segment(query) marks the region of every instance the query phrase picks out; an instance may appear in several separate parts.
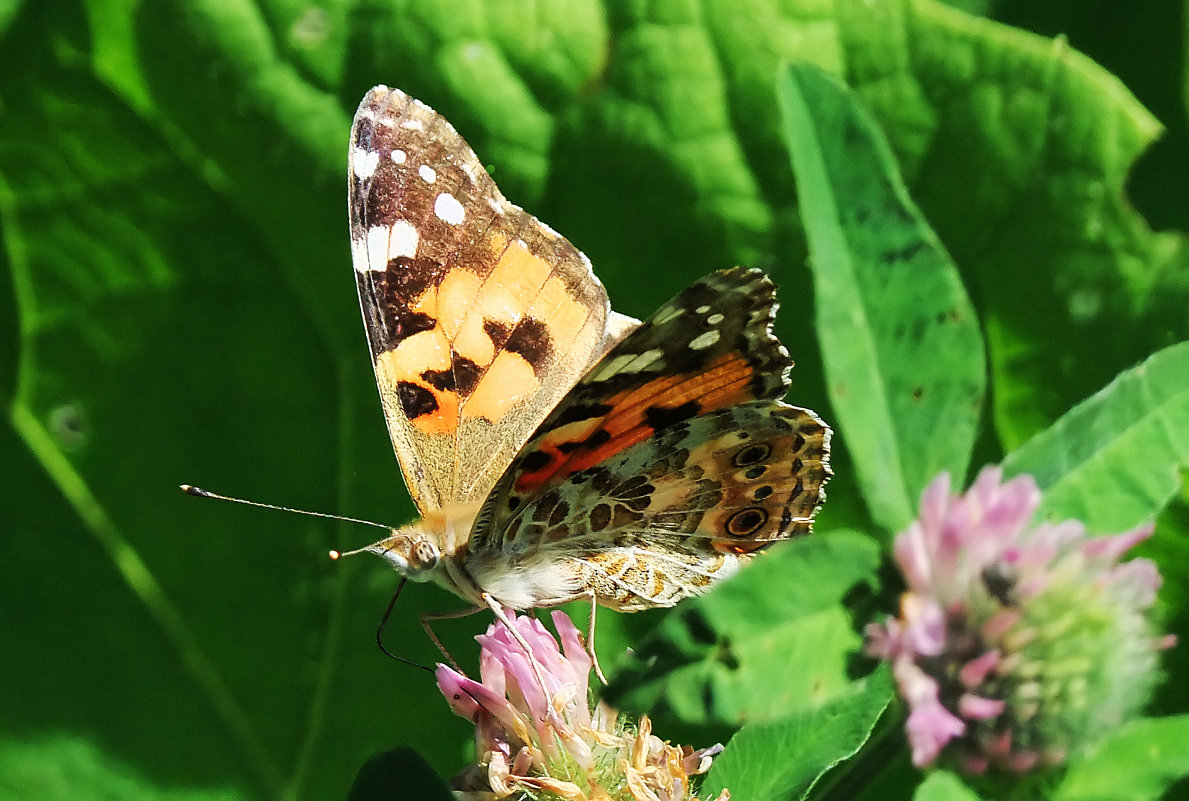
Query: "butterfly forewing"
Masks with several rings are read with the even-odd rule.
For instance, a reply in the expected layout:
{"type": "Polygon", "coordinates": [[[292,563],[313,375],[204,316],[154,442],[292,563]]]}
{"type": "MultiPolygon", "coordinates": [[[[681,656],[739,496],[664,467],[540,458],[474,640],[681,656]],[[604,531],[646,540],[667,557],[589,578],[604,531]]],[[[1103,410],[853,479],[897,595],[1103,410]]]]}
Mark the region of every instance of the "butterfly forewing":
{"type": "Polygon", "coordinates": [[[349,163],[349,205],[352,251],[362,312],[388,428],[411,494],[422,512],[483,500],[526,439],[606,346],[608,301],[586,258],[567,241],[503,197],[470,148],[449,123],[424,104],[396,90],[376,86],[361,102],[352,128],[349,163]]]}

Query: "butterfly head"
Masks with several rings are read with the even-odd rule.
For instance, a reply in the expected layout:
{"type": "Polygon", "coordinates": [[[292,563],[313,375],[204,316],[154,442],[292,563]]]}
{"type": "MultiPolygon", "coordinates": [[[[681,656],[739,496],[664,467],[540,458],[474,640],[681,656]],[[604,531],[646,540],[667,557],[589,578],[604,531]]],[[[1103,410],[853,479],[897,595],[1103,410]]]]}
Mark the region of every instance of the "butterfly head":
{"type": "Polygon", "coordinates": [[[392,529],[389,536],[363,548],[343,553],[332,551],[331,556],[336,559],[340,557],[362,552],[370,552],[382,557],[400,574],[414,581],[427,581],[432,579],[441,559],[441,552],[434,537],[415,523],[398,529],[392,529]]]}

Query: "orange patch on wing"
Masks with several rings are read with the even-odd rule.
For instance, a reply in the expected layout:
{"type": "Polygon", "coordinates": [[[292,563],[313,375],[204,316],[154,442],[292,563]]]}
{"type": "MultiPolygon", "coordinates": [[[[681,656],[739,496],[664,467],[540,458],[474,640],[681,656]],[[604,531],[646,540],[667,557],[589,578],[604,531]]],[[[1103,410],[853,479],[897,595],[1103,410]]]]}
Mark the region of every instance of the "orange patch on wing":
{"type": "Polygon", "coordinates": [[[532,367],[519,355],[505,350],[499,354],[482,377],[469,397],[464,408],[465,416],[473,418],[484,418],[494,423],[502,419],[514,405],[536,392],[541,385],[532,367]]]}
{"type": "Polygon", "coordinates": [[[423,371],[449,369],[451,362],[450,349],[439,327],[415,335],[401,342],[396,349],[379,354],[375,361],[375,371],[382,402],[389,417],[405,418],[405,413],[400,404],[400,387],[402,383],[413,384],[432,395],[437,404],[434,410],[408,420],[413,427],[425,434],[452,435],[458,426],[459,399],[456,392],[437,389],[427,384],[420,376],[423,371]]]}
{"type": "Polygon", "coordinates": [[[463,316],[458,320],[451,341],[456,352],[484,367],[491,363],[496,354],[495,346],[485,327],[488,321],[497,323],[509,330],[524,316],[550,275],[552,269],[545,261],[529,253],[521,243],[515,243],[503,253],[490,274],[486,276],[468,301],[463,316]]]}
{"type": "Polygon", "coordinates": [[[750,384],[753,373],[752,366],[744,356],[735,351],[722,355],[697,373],[686,373],[654,379],[603,400],[612,409],[605,417],[578,421],[549,432],[535,443],[535,449],[552,457],[539,470],[522,472],[514,486],[515,491],[523,493],[560,482],[575,473],[596,465],[653,435],[654,430],[647,422],[647,410],[659,407],[670,409],[697,401],[699,414],[753,400],[750,384]],[[600,430],[607,432],[608,438],[596,445],[583,445],[600,430]]]}
{"type": "Polygon", "coordinates": [[[487,279],[483,295],[479,300],[480,307],[488,317],[504,321],[517,321],[527,307],[532,303],[551,274],[553,268],[543,259],[534,255],[521,242],[514,242],[502,255],[487,279]]]}
{"type": "Polygon", "coordinates": [[[452,270],[446,274],[438,286],[427,291],[414,306],[414,310],[428,315],[437,320],[448,341],[452,342],[458,334],[460,326],[474,304],[476,298],[482,287],[483,279],[474,273],[464,270],[452,270]]]}
{"type": "Polygon", "coordinates": [[[575,298],[564,282],[555,276],[545,282],[529,311],[528,315],[546,324],[552,342],[569,342],[578,335],[590,316],[590,308],[575,298]]]}

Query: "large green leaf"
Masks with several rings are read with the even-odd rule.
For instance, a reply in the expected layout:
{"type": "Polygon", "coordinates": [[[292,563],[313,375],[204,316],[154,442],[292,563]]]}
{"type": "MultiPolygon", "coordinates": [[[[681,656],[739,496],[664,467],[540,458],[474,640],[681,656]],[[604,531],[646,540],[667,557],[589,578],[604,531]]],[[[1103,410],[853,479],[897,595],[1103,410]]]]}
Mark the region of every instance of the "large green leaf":
{"type": "Polygon", "coordinates": [[[818,330],[832,403],[873,519],[894,532],[910,522],[915,499],[938,472],[964,475],[973,445],[985,386],[985,366],[977,319],[952,261],[907,195],[888,145],[873,121],[837,80],[812,67],[792,64],[778,76],[778,96],[795,173],[814,275],[818,330]]]}
{"type": "MultiPolygon", "coordinates": [[[[450,716],[425,677],[382,659],[370,641],[393,579],[376,564],[327,564],[324,549],[362,543],[368,531],[194,501],[173,489],[184,480],[255,498],[399,523],[411,515],[382,425],[353,299],[343,208],[346,139],[351,110],[372,83],[398,84],[446,113],[492,167],[505,192],[588,250],[621,311],[644,316],[697,275],[740,261],[769,267],[784,287],[779,331],[798,361],[793,397],[832,420],[816,355],[810,286],[771,76],[782,61],[809,60],[846,78],[887,134],[912,194],[965,275],[981,319],[988,321],[998,430],[1012,446],[1155,348],[1186,336],[1179,240],[1153,235],[1122,199],[1124,174],[1157,127],[1121,85],[1071,48],[925,2],[595,4],[585,0],[474,3],[200,0],[184,3],[90,0],[0,4],[0,391],[11,425],[0,431],[0,525],[7,551],[0,681],[7,690],[3,730],[17,740],[63,732],[130,769],[144,785],[274,798],[342,798],[365,758],[399,743],[415,743],[444,774],[466,762],[467,724],[450,716]]],[[[420,611],[454,608],[443,594],[421,587],[407,591],[390,626],[390,648],[427,664],[438,657],[415,621],[420,611]]],[[[824,520],[863,518],[841,453],[824,520]]],[[[486,622],[472,618],[443,625],[441,632],[464,664],[475,657],[470,637],[486,622]]],[[[603,643],[619,642],[614,614],[599,617],[603,643]]]]}

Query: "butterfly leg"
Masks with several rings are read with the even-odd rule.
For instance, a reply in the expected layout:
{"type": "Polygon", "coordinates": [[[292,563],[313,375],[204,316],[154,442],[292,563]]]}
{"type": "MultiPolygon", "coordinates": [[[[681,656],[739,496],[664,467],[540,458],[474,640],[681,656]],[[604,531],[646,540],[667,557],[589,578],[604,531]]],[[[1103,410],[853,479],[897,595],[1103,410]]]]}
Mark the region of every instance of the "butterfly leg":
{"type": "Polygon", "coordinates": [[[595,649],[595,636],[597,604],[597,598],[594,592],[589,593],[589,599],[591,607],[590,612],[588,632],[586,647],[591,658],[596,675],[598,679],[604,686],[609,684],[601,668],[595,649]]]}
{"type": "Polygon", "coordinates": [[[429,613],[420,615],[419,620],[422,627],[431,641],[447,660],[452,668],[459,673],[463,673],[462,669],[452,655],[444,646],[432,628],[432,622],[441,620],[457,619],[475,614],[482,611],[482,607],[477,607],[449,612],[429,613]]]}

